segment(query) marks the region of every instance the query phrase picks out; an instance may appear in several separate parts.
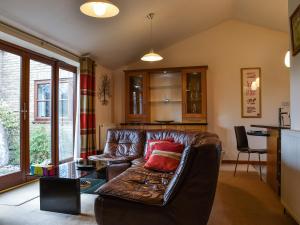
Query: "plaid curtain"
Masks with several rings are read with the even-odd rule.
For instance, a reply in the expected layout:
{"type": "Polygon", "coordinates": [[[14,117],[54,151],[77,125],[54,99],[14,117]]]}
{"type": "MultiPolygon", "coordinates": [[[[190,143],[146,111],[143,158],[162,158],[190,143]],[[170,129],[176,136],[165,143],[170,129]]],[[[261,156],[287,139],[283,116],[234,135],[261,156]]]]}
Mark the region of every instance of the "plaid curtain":
{"type": "Polygon", "coordinates": [[[81,148],[80,157],[86,159],[91,155],[96,155],[96,135],[95,112],[95,65],[94,61],[87,57],[83,57],[80,61],[80,120],[80,124],[81,144],[81,148]]]}

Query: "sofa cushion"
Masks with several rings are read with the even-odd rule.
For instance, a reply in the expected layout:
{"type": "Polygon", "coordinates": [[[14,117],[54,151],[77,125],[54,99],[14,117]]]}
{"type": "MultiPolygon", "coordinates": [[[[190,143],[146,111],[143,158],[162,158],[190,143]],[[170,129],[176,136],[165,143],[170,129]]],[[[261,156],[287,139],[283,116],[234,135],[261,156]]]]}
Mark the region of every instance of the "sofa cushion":
{"type": "Polygon", "coordinates": [[[173,173],[165,173],[152,171],[144,168],[140,166],[133,166],[128,169],[124,172],[107,183],[96,191],[102,196],[111,196],[127,200],[153,205],[162,205],[164,200],[164,194],[169,183],[173,176],[173,173]]]}
{"type": "Polygon", "coordinates": [[[149,169],[166,172],[172,172],[176,170],[179,164],[184,146],[183,145],[179,143],[162,142],[155,144],[152,148],[152,153],[149,159],[146,163],[144,167],[148,169],[149,169]]]}
{"type": "Polygon", "coordinates": [[[167,139],[159,140],[147,140],[146,145],[147,145],[145,157],[146,162],[150,157],[152,153],[153,149],[153,146],[158,143],[166,143],[173,142],[175,141],[171,138],[167,139]]]}
{"type": "Polygon", "coordinates": [[[144,131],[140,130],[132,129],[109,129],[107,133],[107,139],[106,144],[104,150],[104,154],[113,156],[114,157],[126,157],[131,156],[135,158],[141,157],[143,155],[143,151],[145,143],[145,135],[144,131]]]}

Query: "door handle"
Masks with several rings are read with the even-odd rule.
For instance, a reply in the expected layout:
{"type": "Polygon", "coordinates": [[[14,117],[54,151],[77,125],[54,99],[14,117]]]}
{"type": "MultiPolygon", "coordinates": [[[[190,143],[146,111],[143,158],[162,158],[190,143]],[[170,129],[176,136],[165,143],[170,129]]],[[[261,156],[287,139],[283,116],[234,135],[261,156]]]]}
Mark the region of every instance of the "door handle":
{"type": "Polygon", "coordinates": [[[28,112],[26,107],[26,103],[23,104],[23,110],[22,108],[21,113],[23,113],[23,120],[25,121],[26,120],[27,112],[28,112]]]}

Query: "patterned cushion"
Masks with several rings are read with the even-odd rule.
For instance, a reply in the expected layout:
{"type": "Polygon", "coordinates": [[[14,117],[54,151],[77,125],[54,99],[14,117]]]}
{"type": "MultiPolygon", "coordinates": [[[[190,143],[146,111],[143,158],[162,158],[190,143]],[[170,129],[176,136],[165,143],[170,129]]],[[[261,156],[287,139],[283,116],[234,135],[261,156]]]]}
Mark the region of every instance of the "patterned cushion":
{"type": "Polygon", "coordinates": [[[168,172],[172,172],[176,170],[179,164],[184,147],[182,144],[178,143],[164,142],[160,142],[162,143],[157,143],[152,146],[152,153],[149,159],[144,166],[145,168],[159,171],[168,172]]]}
{"type": "Polygon", "coordinates": [[[153,146],[158,143],[165,143],[174,142],[174,139],[170,138],[169,139],[157,140],[147,140],[147,147],[145,159],[147,161],[149,159],[151,154],[152,154],[153,146]]]}

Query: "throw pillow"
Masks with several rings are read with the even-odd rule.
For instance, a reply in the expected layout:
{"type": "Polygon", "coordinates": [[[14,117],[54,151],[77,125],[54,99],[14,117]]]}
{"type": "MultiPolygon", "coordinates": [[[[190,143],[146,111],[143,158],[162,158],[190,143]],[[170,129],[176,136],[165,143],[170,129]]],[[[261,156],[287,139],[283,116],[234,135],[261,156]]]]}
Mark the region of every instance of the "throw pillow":
{"type": "Polygon", "coordinates": [[[145,160],[147,161],[149,159],[152,152],[152,148],[155,144],[160,143],[165,143],[174,142],[174,139],[170,138],[166,139],[160,140],[148,140],[147,143],[146,153],[145,160]]]}
{"type": "Polygon", "coordinates": [[[159,143],[155,144],[152,148],[153,148],[152,153],[149,159],[144,166],[145,168],[155,170],[166,172],[172,172],[176,170],[180,162],[182,153],[184,148],[183,144],[177,143],[173,143],[169,142],[167,143],[159,143]]]}

